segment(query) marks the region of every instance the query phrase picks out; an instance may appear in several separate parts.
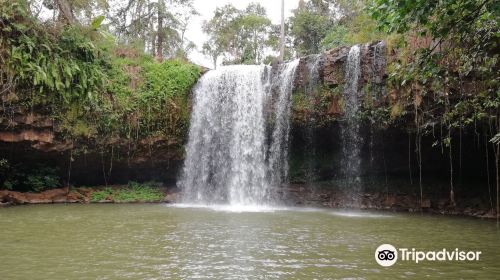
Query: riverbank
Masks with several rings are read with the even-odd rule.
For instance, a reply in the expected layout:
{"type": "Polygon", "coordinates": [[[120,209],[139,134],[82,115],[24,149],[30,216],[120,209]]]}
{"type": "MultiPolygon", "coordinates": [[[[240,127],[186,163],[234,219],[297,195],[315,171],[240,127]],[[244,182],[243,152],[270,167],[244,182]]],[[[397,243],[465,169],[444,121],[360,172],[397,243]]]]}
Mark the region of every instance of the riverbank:
{"type": "Polygon", "coordinates": [[[441,195],[424,196],[421,203],[418,195],[414,194],[400,192],[396,193],[392,192],[370,191],[351,192],[327,186],[304,187],[306,186],[298,184],[296,185],[290,185],[284,193],[287,201],[292,204],[313,207],[322,207],[340,209],[381,210],[399,212],[422,212],[443,215],[468,216],[484,219],[496,219],[496,213],[494,209],[488,208],[486,204],[479,198],[469,198],[457,201],[456,205],[452,206],[448,197],[441,195]]]}
{"type": "Polygon", "coordinates": [[[28,204],[41,204],[64,203],[156,203],[170,203],[174,201],[175,194],[171,191],[175,188],[159,187],[153,187],[136,183],[129,184],[127,185],[118,185],[90,187],[68,188],[59,188],[47,190],[39,193],[10,191],[8,190],[0,190],[0,207],[5,206],[10,206],[28,204]]]}
{"type": "MultiPolygon", "coordinates": [[[[397,212],[422,212],[441,215],[468,216],[483,219],[496,219],[495,209],[489,209],[479,202],[479,199],[470,199],[462,202],[453,207],[449,204],[448,199],[444,197],[424,197],[420,209],[419,204],[419,199],[416,195],[400,193],[362,192],[356,194],[348,193],[325,187],[308,188],[303,185],[291,185],[287,190],[282,192],[283,199],[286,205],[295,206],[341,209],[379,210],[397,212]]],[[[31,204],[78,203],[82,204],[97,203],[174,203],[179,200],[180,194],[178,188],[162,186],[152,189],[148,187],[135,187],[128,185],[121,185],[72,188],[57,188],[38,193],[20,192],[5,190],[0,190],[0,207],[31,204]]]]}

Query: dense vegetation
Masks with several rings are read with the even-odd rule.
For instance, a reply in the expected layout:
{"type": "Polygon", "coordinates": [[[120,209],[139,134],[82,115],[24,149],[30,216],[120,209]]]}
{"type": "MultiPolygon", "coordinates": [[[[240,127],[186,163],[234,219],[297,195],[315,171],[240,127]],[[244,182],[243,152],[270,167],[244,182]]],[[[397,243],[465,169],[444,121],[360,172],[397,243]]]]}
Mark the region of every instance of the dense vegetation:
{"type": "Polygon", "coordinates": [[[127,186],[120,188],[115,188],[107,187],[103,189],[92,192],[90,198],[92,202],[110,201],[117,202],[154,202],[163,201],[164,195],[158,188],[162,183],[149,182],[142,184],[135,182],[130,182],[127,186]]]}
{"type": "Polygon", "coordinates": [[[461,138],[464,130],[471,129],[484,138],[487,159],[491,138],[491,152],[495,154],[495,161],[497,173],[497,189],[499,184],[498,168],[500,152],[498,143],[494,143],[493,139],[500,129],[500,96],[498,59],[499,17],[498,3],[491,1],[474,0],[434,1],[379,1],[373,1],[368,11],[377,22],[379,28],[388,32],[407,35],[411,40],[400,42],[398,54],[390,64],[389,83],[391,95],[396,97],[391,102],[391,121],[400,118],[406,119],[404,115],[410,115],[413,122],[408,123],[410,129],[415,133],[417,158],[421,170],[422,160],[420,153],[422,135],[432,134],[436,125],[440,127],[441,135],[435,144],[448,150],[450,174],[450,204],[455,205],[454,190],[454,156],[461,157],[461,153],[454,155],[452,146],[458,146],[462,150],[461,138]]]}
{"type": "MultiPolygon", "coordinates": [[[[121,145],[130,147],[141,141],[149,142],[163,140],[181,151],[182,144],[186,136],[189,113],[189,94],[200,73],[200,68],[185,61],[182,57],[156,60],[149,54],[131,45],[118,44],[114,38],[102,25],[103,17],[97,17],[88,24],[63,24],[59,21],[43,23],[33,16],[26,1],[13,2],[2,0],[0,4],[0,72],[2,99],[2,119],[11,121],[17,113],[43,115],[56,123],[57,137],[72,144],[72,155],[92,149],[105,151],[121,145]]],[[[0,168],[0,172],[14,176],[2,177],[3,186],[9,188],[41,190],[36,184],[24,183],[15,178],[23,177],[24,171],[5,161],[0,168]]],[[[46,184],[56,188],[59,183],[46,184]]],[[[44,175],[52,178],[54,171],[49,174],[44,175]]]]}

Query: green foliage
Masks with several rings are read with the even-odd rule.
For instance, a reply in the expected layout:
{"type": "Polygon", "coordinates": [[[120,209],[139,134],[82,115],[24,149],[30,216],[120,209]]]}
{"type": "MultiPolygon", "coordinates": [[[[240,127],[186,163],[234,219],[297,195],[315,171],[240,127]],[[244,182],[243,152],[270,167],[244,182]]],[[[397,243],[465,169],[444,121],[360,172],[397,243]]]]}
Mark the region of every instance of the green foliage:
{"type": "Polygon", "coordinates": [[[27,175],[24,184],[28,189],[33,191],[38,192],[48,189],[61,187],[60,180],[57,174],[57,169],[43,166],[37,169],[31,170],[31,173],[27,175]]]}
{"type": "Polygon", "coordinates": [[[192,87],[200,75],[200,68],[181,60],[169,60],[161,63],[155,62],[151,56],[129,46],[117,46],[112,37],[99,29],[104,18],[99,15],[88,27],[77,25],[68,25],[53,27],[44,25],[31,15],[25,2],[7,2],[0,0],[0,75],[3,106],[2,111],[33,111],[50,116],[57,122],[58,130],[57,136],[74,142],[91,139],[103,148],[115,138],[130,139],[132,134],[137,142],[149,137],[159,137],[169,139],[168,143],[181,144],[187,132],[189,109],[188,97],[192,87]]]}
{"type": "Polygon", "coordinates": [[[498,24],[499,14],[492,1],[472,0],[432,1],[401,1],[375,0],[368,10],[381,29],[406,35],[407,39],[398,45],[398,55],[389,67],[389,90],[398,94],[391,114],[393,118],[405,115],[404,109],[413,113],[417,129],[425,129],[429,123],[440,123],[451,129],[479,123],[487,123],[498,118],[497,112],[500,105],[498,73],[498,24]],[[424,44],[429,38],[434,39],[432,44],[424,44]]]}
{"type": "Polygon", "coordinates": [[[90,200],[93,202],[97,202],[106,200],[109,197],[113,194],[113,189],[109,187],[107,187],[101,190],[92,192],[90,196],[90,200]]]}
{"type": "Polygon", "coordinates": [[[119,42],[133,42],[133,44],[140,46],[142,51],[148,51],[157,57],[172,59],[184,59],[188,51],[193,48],[193,43],[184,36],[185,31],[193,16],[198,14],[193,5],[193,0],[136,0],[132,1],[128,1],[123,5],[118,5],[112,15],[112,25],[119,42]]]}
{"type": "Polygon", "coordinates": [[[113,199],[118,202],[130,202],[134,201],[147,202],[161,201],[165,195],[161,191],[155,188],[158,184],[153,182],[154,183],[148,183],[142,184],[135,182],[130,182],[126,189],[122,189],[113,195],[113,199]]]}
{"type": "Polygon", "coordinates": [[[377,40],[385,40],[388,36],[383,32],[377,30],[377,22],[368,15],[365,9],[365,0],[348,1],[344,0],[330,1],[317,0],[304,3],[295,12],[291,19],[291,32],[294,37],[294,45],[299,55],[306,55],[316,53],[341,46],[359,44],[365,43],[377,40]]]}
{"type": "Polygon", "coordinates": [[[196,82],[199,77],[199,67],[176,60],[171,60],[161,63],[152,62],[144,64],[143,75],[145,82],[142,90],[144,94],[148,95],[148,98],[157,98],[164,99],[176,97],[186,97],[186,93],[189,92],[194,83],[196,82]]]}
{"type": "Polygon", "coordinates": [[[208,34],[209,40],[203,45],[203,52],[208,55],[213,59],[215,65],[218,57],[224,56],[224,64],[256,64],[261,63],[264,59],[264,48],[269,45],[269,35],[271,24],[271,20],[267,17],[265,9],[261,5],[254,3],[250,3],[245,10],[239,10],[230,4],[217,8],[212,19],[204,24],[203,30],[208,34]]]}
{"type": "Polygon", "coordinates": [[[176,139],[183,139],[187,131],[189,120],[189,102],[188,95],[200,74],[200,69],[196,66],[179,61],[167,61],[160,64],[151,62],[144,65],[142,73],[144,84],[139,90],[141,94],[137,99],[137,104],[139,112],[138,115],[145,127],[148,127],[150,135],[154,135],[156,131],[165,131],[165,135],[176,137],[176,139]]]}
{"type": "Polygon", "coordinates": [[[101,15],[102,16],[99,16],[92,20],[91,25],[92,28],[94,29],[98,29],[101,25],[103,21],[105,18],[105,17],[101,15]]]}
{"type": "Polygon", "coordinates": [[[342,46],[349,45],[349,41],[348,41],[347,37],[349,30],[345,25],[336,25],[329,30],[327,35],[321,40],[321,46],[325,49],[330,49],[342,46]]]}
{"type": "Polygon", "coordinates": [[[2,158],[1,160],[0,158],[0,189],[2,188],[4,189],[11,190],[14,188],[14,184],[17,183],[17,182],[12,171],[11,165],[7,159],[2,158]]]}
{"type": "Polygon", "coordinates": [[[104,83],[104,70],[106,62],[102,54],[89,38],[89,35],[84,34],[88,31],[73,27],[69,27],[60,31],[56,30],[48,31],[38,24],[29,15],[22,2],[14,2],[0,6],[0,12],[2,19],[0,26],[0,47],[3,64],[0,72],[4,83],[10,83],[14,92],[19,93],[29,92],[30,96],[34,90],[38,94],[26,101],[32,106],[44,106],[51,105],[50,101],[67,103],[92,99],[95,95],[100,85],[104,83]]]}
{"type": "Polygon", "coordinates": [[[317,127],[321,127],[335,120],[335,113],[330,112],[332,104],[336,102],[341,103],[342,99],[340,93],[340,87],[333,89],[326,88],[321,85],[318,85],[309,89],[308,93],[301,91],[295,91],[292,96],[292,115],[294,123],[301,126],[312,125],[317,127]]]}
{"type": "Polygon", "coordinates": [[[328,33],[328,30],[333,26],[333,21],[328,14],[328,6],[325,9],[323,1],[312,1],[296,10],[293,17],[290,19],[291,25],[291,33],[294,38],[294,45],[299,55],[305,55],[319,53],[320,51],[320,43],[328,33]]]}
{"type": "Polygon", "coordinates": [[[161,201],[164,197],[164,195],[158,188],[160,184],[155,182],[148,182],[143,184],[135,182],[130,182],[126,187],[114,189],[108,187],[98,191],[93,192],[91,195],[91,202],[97,202],[110,199],[115,202],[156,202],[161,201]]]}
{"type": "Polygon", "coordinates": [[[476,26],[472,23],[479,19],[484,19],[488,18],[493,19],[498,16],[499,10],[496,1],[484,0],[461,0],[439,1],[414,1],[374,0],[369,9],[373,18],[377,20],[380,27],[388,32],[404,33],[416,27],[420,30],[421,35],[429,35],[435,38],[444,38],[453,33],[471,33],[475,30],[476,26]]]}
{"type": "Polygon", "coordinates": [[[55,168],[40,165],[32,166],[24,166],[14,165],[5,159],[0,159],[0,189],[16,190],[40,192],[52,188],[57,188],[61,186],[61,181],[58,174],[58,170],[55,168]]]}

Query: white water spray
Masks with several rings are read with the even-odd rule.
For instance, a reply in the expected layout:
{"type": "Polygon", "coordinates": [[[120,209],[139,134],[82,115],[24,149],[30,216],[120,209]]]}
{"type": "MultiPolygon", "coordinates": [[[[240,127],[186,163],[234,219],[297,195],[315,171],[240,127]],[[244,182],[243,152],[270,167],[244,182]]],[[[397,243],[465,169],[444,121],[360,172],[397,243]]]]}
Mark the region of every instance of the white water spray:
{"type": "Polygon", "coordinates": [[[360,128],[360,124],[358,119],[359,105],[358,95],[359,93],[359,80],[361,75],[360,60],[360,45],[351,46],[347,59],[344,89],[343,98],[344,96],[344,117],[345,119],[342,125],[342,151],[343,155],[342,160],[342,172],[345,177],[348,184],[354,187],[359,187],[360,181],[360,168],[361,160],[360,155],[362,143],[362,138],[359,132],[360,128]]]}
{"type": "Polygon", "coordinates": [[[273,79],[277,94],[274,106],[272,136],[270,141],[266,141],[266,130],[267,122],[264,109],[272,100],[270,81],[270,66],[226,66],[206,73],[199,81],[194,92],[194,100],[186,158],[181,179],[178,184],[183,190],[183,203],[246,205],[269,205],[274,197],[272,192],[280,185],[287,173],[287,156],[291,94],[293,78],[298,60],[284,66],[277,79],[273,79]]]}

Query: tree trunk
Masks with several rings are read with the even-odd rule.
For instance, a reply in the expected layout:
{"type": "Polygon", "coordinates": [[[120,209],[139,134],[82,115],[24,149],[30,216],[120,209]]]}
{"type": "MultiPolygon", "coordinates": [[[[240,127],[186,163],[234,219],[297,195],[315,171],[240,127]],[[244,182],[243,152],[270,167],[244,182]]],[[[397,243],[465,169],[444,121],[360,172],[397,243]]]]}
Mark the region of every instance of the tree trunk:
{"type": "Polygon", "coordinates": [[[500,217],[500,204],[499,200],[500,184],[500,171],[499,173],[500,167],[500,162],[499,164],[500,158],[500,144],[496,144],[496,161],[495,159],[496,165],[496,185],[497,189],[496,206],[496,213],[497,225],[498,225],[500,217]]]}
{"type": "Polygon", "coordinates": [[[285,32],[284,13],[284,0],[282,0],[281,11],[281,24],[280,43],[280,52],[279,61],[283,61],[284,60],[285,44],[285,32]]]}
{"type": "Polygon", "coordinates": [[[71,24],[75,22],[75,18],[73,13],[72,8],[68,0],[57,0],[55,1],[59,11],[59,21],[65,24],[71,24]]]}
{"type": "MultiPolygon", "coordinates": [[[[496,217],[497,227],[499,227],[500,226],[499,221],[500,223],[500,201],[499,203],[500,195],[500,143],[493,143],[493,145],[495,153],[495,157],[496,179],[496,217]]],[[[496,132],[498,134],[500,130],[500,116],[497,111],[496,132]]],[[[491,135],[495,135],[497,134],[493,134],[491,135]]]]}
{"type": "Polygon", "coordinates": [[[158,17],[157,38],[157,47],[156,56],[159,62],[163,61],[163,46],[164,38],[163,25],[164,15],[165,5],[164,0],[162,0],[158,2],[158,17]]]}

